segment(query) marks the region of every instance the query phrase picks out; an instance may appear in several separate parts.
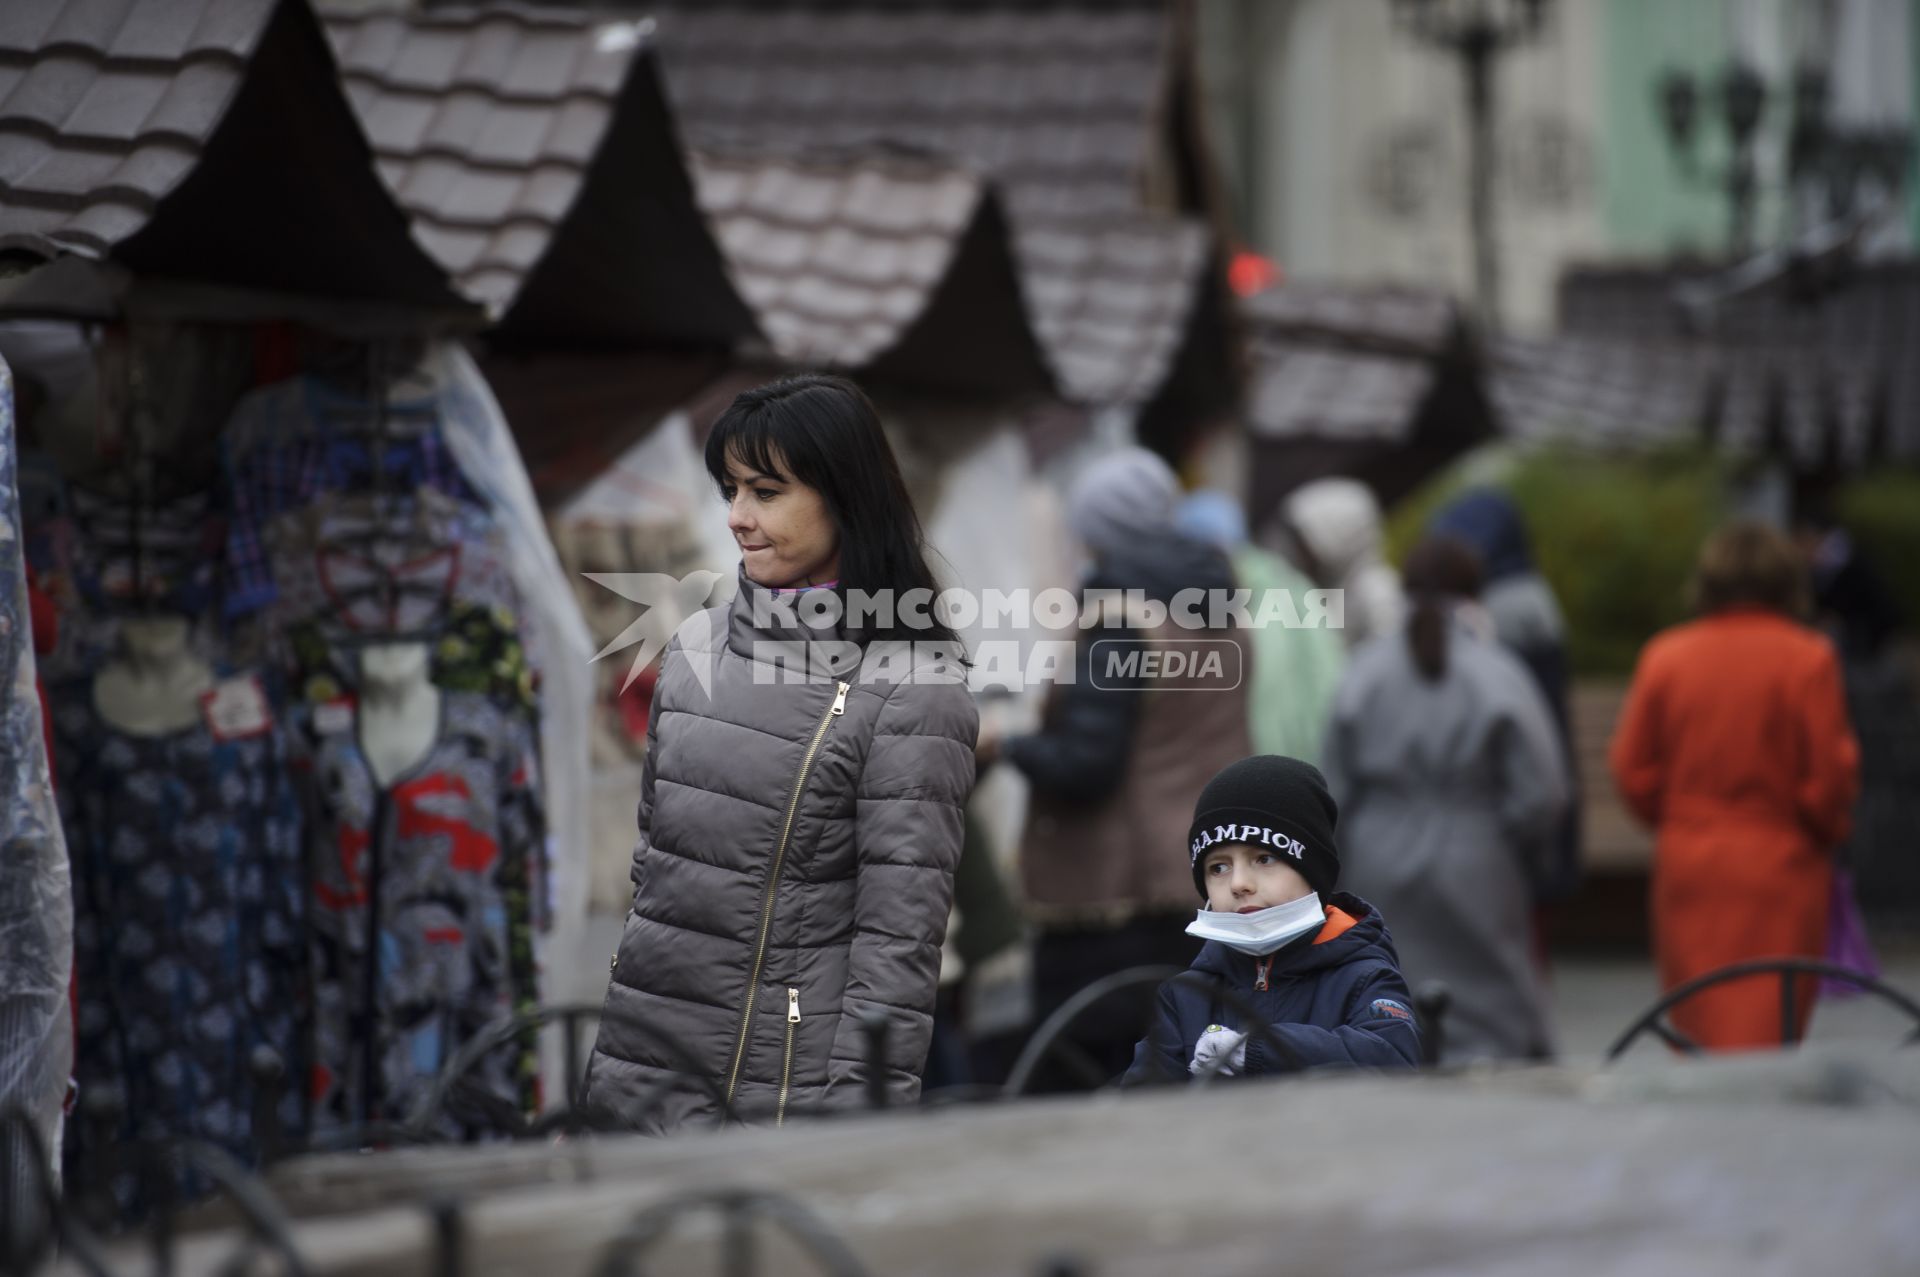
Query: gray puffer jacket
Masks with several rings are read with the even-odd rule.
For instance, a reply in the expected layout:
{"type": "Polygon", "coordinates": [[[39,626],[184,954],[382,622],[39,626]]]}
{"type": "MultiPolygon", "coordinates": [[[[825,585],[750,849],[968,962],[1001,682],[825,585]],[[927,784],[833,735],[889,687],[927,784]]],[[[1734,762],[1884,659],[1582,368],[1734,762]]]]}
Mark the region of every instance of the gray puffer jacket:
{"type": "Polygon", "coordinates": [[[695,615],[667,648],[651,712],[632,874],[636,891],[619,946],[587,1082],[586,1105],[604,1119],[653,1132],[715,1121],[724,1097],[744,1120],[779,1121],[788,1112],[863,1103],[869,1049],[859,1018],[875,1010],[889,1017],[886,1085],[893,1104],[916,1101],[929,1041],[940,959],[962,839],[962,808],[973,783],[977,714],[959,666],[916,657],[903,643],[876,642],[863,650],[801,626],[791,613],[766,625],[766,591],[743,579],[734,603],[695,615]]]}

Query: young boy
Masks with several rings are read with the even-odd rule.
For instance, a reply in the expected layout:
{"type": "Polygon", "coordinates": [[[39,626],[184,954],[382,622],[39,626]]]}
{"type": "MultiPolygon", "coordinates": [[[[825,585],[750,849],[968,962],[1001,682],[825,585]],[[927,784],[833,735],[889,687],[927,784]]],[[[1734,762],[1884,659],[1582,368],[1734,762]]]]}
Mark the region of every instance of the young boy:
{"type": "Polygon", "coordinates": [[[1190,829],[1189,852],[1196,886],[1206,903],[1187,932],[1208,941],[1187,974],[1161,987],[1155,1019],[1124,1080],[1128,1084],[1185,1079],[1189,1074],[1248,1075],[1322,1066],[1415,1067],[1421,1056],[1411,1001],[1380,915],[1356,896],[1332,892],[1340,869],[1334,833],[1338,810],[1318,769],[1291,758],[1258,755],[1225,767],[1202,791],[1190,829]],[[1243,1023],[1240,1010],[1214,992],[1224,986],[1258,1011],[1272,1035],[1243,1023]]]}

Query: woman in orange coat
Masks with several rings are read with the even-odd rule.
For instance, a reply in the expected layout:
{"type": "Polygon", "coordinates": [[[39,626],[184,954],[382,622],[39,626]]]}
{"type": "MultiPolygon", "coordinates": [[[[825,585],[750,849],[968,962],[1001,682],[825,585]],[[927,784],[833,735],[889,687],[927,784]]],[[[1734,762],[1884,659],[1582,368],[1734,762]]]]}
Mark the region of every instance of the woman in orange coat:
{"type": "MultiPolygon", "coordinates": [[[[1700,619],[1661,633],[1644,648],[1610,752],[1612,776],[1630,809],[1658,832],[1651,893],[1655,954],[1663,990],[1733,962],[1776,956],[1822,957],[1834,871],[1830,852],[1847,835],[1858,776],[1858,749],[1847,717],[1840,670],[1828,640],[1793,619],[1805,612],[1805,568],[1789,541],[1761,524],[1736,522],[1712,536],[1702,553],[1694,590],[1700,619]]],[[[1782,1040],[1779,978],[1761,977],[1719,985],[1674,1008],[1674,1026],[1708,1049],[1776,1047],[1782,1040]]],[[[1817,981],[1796,981],[1797,1038],[1811,1015],[1817,981]]]]}

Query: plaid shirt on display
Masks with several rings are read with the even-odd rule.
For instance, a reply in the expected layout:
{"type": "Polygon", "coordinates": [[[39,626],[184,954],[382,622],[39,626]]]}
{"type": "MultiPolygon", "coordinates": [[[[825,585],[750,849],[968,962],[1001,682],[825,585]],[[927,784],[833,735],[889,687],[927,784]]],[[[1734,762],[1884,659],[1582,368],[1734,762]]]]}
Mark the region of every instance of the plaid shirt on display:
{"type": "Polygon", "coordinates": [[[258,391],[240,406],[222,447],[231,498],[226,550],[227,587],[226,610],[230,617],[251,613],[273,602],[277,594],[263,531],[276,515],[307,506],[326,493],[377,490],[404,495],[427,487],[473,505],[479,502],[445,445],[436,405],[430,402],[389,405],[384,427],[393,437],[377,440],[366,436],[369,407],[330,393],[309,380],[284,383],[258,391]]]}

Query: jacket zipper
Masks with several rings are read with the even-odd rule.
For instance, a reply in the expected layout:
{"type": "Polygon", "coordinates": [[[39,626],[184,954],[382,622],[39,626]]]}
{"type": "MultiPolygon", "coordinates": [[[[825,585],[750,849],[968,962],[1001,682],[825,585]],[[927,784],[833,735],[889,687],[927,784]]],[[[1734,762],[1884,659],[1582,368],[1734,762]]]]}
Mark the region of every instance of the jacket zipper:
{"type": "Polygon", "coordinates": [[[817,727],[797,773],[786,810],[781,833],[767,878],[755,952],[743,1007],[736,1046],[725,1092],[727,1105],[731,1106],[737,1090],[747,1047],[759,980],[762,972],[779,878],[799,801],[810,769],[833,719],[843,715],[850,685],[843,681],[838,683],[836,697],[817,727]]]}
{"type": "Polygon", "coordinates": [[[799,1007],[799,990],[795,987],[787,987],[788,1004],[782,1076],[776,1115],[776,1126],[783,1124],[789,1094],[795,1041],[801,1018],[799,1007]]]}
{"type": "Polygon", "coordinates": [[[1270,956],[1263,960],[1256,960],[1256,978],[1253,990],[1261,992],[1269,991],[1269,979],[1273,960],[1270,956]]]}

